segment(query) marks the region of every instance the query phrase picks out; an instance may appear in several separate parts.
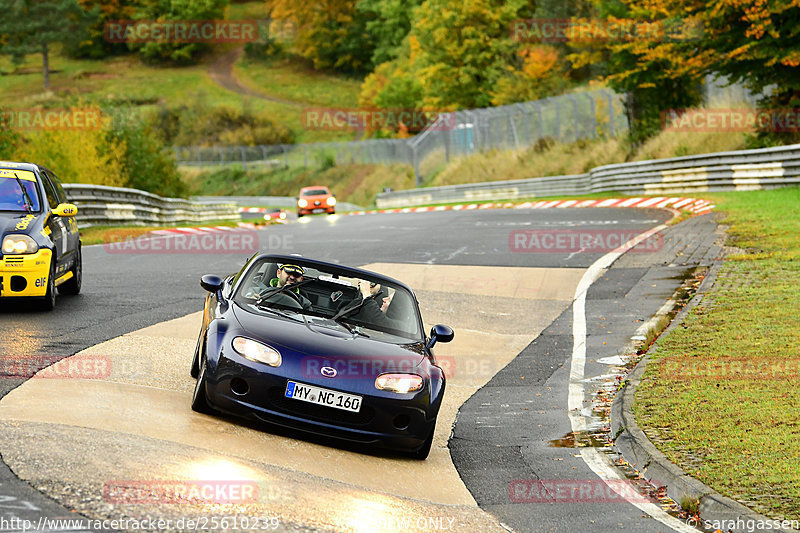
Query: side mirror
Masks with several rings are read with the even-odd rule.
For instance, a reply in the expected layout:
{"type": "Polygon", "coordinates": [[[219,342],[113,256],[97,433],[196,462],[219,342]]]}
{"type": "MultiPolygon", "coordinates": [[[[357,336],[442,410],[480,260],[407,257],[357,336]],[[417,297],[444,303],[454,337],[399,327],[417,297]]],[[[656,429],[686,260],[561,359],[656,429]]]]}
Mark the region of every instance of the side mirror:
{"type": "Polygon", "coordinates": [[[215,275],[210,274],[206,274],[201,277],[200,284],[202,288],[209,292],[213,293],[217,293],[222,288],[223,284],[223,280],[219,277],[215,275]]]}
{"type": "Polygon", "coordinates": [[[430,349],[438,342],[446,343],[452,341],[454,337],[454,331],[448,326],[440,324],[434,326],[431,330],[430,335],[430,339],[427,347],[430,349]]]}
{"type": "Polygon", "coordinates": [[[73,204],[69,203],[60,203],[53,211],[54,215],[66,217],[72,217],[76,215],[78,211],[77,207],[73,204]]]}

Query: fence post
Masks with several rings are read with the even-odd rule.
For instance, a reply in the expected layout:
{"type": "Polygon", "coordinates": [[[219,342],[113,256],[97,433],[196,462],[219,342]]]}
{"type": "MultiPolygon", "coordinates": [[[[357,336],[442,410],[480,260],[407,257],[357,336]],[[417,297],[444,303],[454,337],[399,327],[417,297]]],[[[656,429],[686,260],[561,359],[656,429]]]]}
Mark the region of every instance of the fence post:
{"type": "Polygon", "coordinates": [[[577,141],[579,137],[579,127],[578,110],[578,106],[577,101],[573,94],[567,94],[566,97],[568,99],[572,102],[573,106],[574,122],[574,141],[577,141]]]}
{"type": "Polygon", "coordinates": [[[419,164],[417,146],[412,142],[410,143],[412,151],[412,158],[415,176],[415,183],[417,188],[421,187],[422,180],[419,168],[419,164]]]}
{"type": "Polygon", "coordinates": [[[614,106],[613,93],[608,91],[604,91],[608,98],[609,114],[609,135],[614,138],[615,132],[615,119],[614,114],[615,116],[614,106]]]}
{"type": "Polygon", "coordinates": [[[555,100],[556,108],[556,126],[557,130],[556,135],[559,141],[562,141],[561,134],[561,116],[560,99],[556,98],[555,100]]]}
{"type": "Polygon", "coordinates": [[[591,138],[596,138],[597,134],[597,121],[596,106],[594,98],[588,93],[583,93],[588,99],[590,104],[592,125],[591,132],[591,138]]]}

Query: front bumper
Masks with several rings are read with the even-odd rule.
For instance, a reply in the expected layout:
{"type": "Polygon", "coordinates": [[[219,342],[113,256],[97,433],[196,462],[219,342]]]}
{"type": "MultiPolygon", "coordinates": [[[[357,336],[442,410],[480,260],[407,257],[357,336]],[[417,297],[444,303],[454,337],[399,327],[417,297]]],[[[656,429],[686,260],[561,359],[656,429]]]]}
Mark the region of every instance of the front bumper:
{"type": "Polygon", "coordinates": [[[34,254],[18,255],[4,255],[0,261],[0,297],[36,297],[45,296],[49,280],[50,267],[52,252],[48,249],[41,249],[34,254]]]}
{"type": "MultiPolygon", "coordinates": [[[[207,399],[213,407],[227,413],[309,433],[357,443],[375,445],[391,449],[412,451],[420,448],[434,427],[438,408],[433,408],[428,400],[407,400],[365,395],[352,391],[364,398],[360,413],[352,413],[330,407],[320,406],[287,398],[283,395],[289,378],[255,370],[248,365],[234,361],[223,356],[215,376],[208,374],[207,399]],[[241,382],[234,388],[231,384],[233,379],[244,381],[247,385],[247,392],[241,395],[241,382]],[[235,388],[240,394],[232,392],[235,388]]],[[[294,381],[311,383],[307,380],[290,378],[294,381]]],[[[329,385],[325,388],[337,389],[329,385]]]]}

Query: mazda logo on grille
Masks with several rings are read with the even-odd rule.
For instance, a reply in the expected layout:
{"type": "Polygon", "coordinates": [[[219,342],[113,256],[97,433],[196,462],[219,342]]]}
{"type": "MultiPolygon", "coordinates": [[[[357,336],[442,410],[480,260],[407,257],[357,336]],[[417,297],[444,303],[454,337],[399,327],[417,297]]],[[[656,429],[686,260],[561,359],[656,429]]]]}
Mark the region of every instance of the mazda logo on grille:
{"type": "Polygon", "coordinates": [[[326,366],[321,368],[321,372],[323,376],[331,378],[336,377],[337,373],[336,369],[329,367],[326,366]]]}

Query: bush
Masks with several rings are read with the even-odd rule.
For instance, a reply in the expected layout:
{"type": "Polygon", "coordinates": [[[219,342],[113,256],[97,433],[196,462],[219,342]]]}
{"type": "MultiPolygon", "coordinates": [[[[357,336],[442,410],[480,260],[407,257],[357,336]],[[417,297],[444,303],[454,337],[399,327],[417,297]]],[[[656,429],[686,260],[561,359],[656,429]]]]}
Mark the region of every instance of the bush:
{"type": "Polygon", "coordinates": [[[0,160],[13,160],[15,152],[20,141],[20,137],[18,133],[12,129],[12,126],[8,117],[0,107],[0,160]]]}
{"type": "MultiPolygon", "coordinates": [[[[138,18],[147,20],[170,21],[179,21],[219,20],[224,18],[225,9],[228,4],[227,0],[146,0],[142,2],[138,14],[138,18]]],[[[149,42],[132,44],[131,48],[137,50],[144,61],[155,63],[161,63],[190,64],[195,62],[199,56],[210,48],[208,43],[187,43],[149,42]]]]}
{"type": "Polygon", "coordinates": [[[125,144],[107,137],[107,122],[102,128],[77,130],[48,130],[26,133],[18,151],[18,159],[48,166],[63,181],[69,183],[83,183],[112,186],[125,186],[124,162],[125,158],[125,144]]]}
{"type": "Polygon", "coordinates": [[[154,117],[153,125],[165,143],[178,146],[213,145],[224,145],[229,146],[244,145],[248,146],[295,143],[294,133],[287,127],[274,123],[264,115],[254,113],[246,109],[241,110],[228,106],[210,108],[206,105],[204,96],[199,96],[191,105],[170,108],[162,107],[154,117]]]}
{"type": "Polygon", "coordinates": [[[119,144],[124,147],[122,169],[123,167],[124,186],[143,190],[166,197],[187,197],[188,189],[180,177],[174,157],[153,130],[139,120],[126,117],[122,115],[116,115],[111,122],[107,137],[109,144],[119,144]]]}

